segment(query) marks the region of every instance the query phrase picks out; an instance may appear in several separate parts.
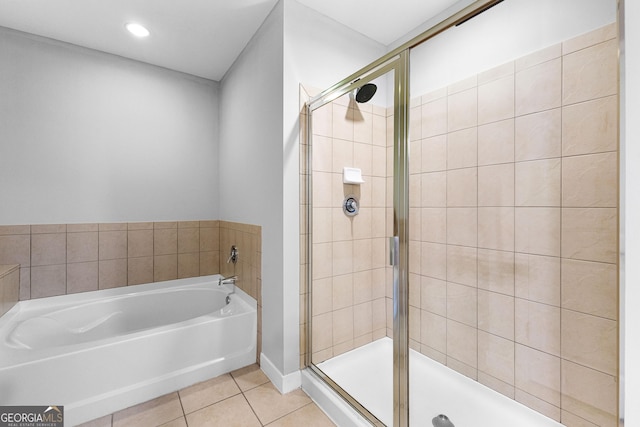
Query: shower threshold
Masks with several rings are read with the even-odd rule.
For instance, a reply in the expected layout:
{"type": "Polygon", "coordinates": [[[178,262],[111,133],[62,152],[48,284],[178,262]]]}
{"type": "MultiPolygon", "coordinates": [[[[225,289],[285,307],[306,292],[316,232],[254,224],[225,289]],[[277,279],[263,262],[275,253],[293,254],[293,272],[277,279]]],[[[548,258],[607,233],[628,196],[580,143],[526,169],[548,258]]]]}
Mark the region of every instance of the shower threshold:
{"type": "MultiPolygon", "coordinates": [[[[444,413],[458,427],[470,426],[479,427],[563,427],[559,423],[411,349],[410,354],[410,426],[431,426],[433,418],[444,413]]],[[[319,368],[386,425],[391,426],[393,417],[393,365],[393,344],[391,339],[386,337],[373,342],[318,364],[319,368]]]]}

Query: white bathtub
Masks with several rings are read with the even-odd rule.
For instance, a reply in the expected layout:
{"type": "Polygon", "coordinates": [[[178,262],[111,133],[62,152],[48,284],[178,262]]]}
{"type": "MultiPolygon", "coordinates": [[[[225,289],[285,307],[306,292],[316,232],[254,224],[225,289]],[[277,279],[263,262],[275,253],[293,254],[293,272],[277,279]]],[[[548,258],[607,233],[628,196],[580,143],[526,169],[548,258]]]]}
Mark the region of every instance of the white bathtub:
{"type": "Polygon", "coordinates": [[[0,319],[0,405],[65,405],[65,425],[72,426],[148,400],[190,385],[254,363],[256,359],[257,309],[255,300],[237,288],[228,305],[225,300],[230,290],[229,284],[219,287],[217,275],[184,279],[19,302],[0,319]]]}

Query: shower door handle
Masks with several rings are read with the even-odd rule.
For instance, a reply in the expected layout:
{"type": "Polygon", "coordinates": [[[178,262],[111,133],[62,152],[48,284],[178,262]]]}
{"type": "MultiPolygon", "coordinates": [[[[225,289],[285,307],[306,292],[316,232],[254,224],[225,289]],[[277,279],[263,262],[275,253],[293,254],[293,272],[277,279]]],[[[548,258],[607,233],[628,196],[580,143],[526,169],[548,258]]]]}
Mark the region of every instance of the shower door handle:
{"type": "Polygon", "coordinates": [[[389,238],[389,262],[391,266],[397,266],[399,262],[399,236],[393,236],[389,238]]]}

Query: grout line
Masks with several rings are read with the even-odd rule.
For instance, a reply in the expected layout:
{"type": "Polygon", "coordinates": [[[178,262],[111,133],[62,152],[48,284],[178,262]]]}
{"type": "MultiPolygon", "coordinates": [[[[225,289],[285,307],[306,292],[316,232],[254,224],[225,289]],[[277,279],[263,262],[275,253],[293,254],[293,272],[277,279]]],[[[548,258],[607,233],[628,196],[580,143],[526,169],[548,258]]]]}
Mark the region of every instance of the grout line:
{"type": "Polygon", "coordinates": [[[254,415],[262,427],[263,426],[265,425],[259,417],[255,410],[246,396],[244,392],[241,391],[241,393],[242,397],[243,397],[254,415]]]}
{"type": "Polygon", "coordinates": [[[479,87],[477,83],[478,74],[476,74],[476,124],[475,129],[476,151],[476,168],[476,201],[475,205],[476,213],[476,228],[475,269],[475,278],[476,300],[475,304],[476,314],[475,330],[476,340],[476,366],[475,370],[476,376],[475,380],[479,382],[479,372],[481,372],[479,368],[479,359],[480,355],[478,350],[480,345],[479,322],[479,264],[478,247],[480,246],[479,241],[479,215],[480,211],[479,194],[480,190],[479,185],[479,154],[478,131],[480,126],[479,119],[479,106],[480,102],[479,95],[479,87]]]}
{"type": "Polygon", "coordinates": [[[279,417],[271,421],[267,424],[263,424],[263,426],[267,426],[271,425],[277,421],[282,419],[310,405],[315,404],[315,403],[312,399],[310,402],[279,417]]]}
{"type": "Polygon", "coordinates": [[[180,419],[184,419],[186,424],[186,417],[184,414],[181,416],[158,425],[158,427],[166,426],[167,425],[174,422],[175,421],[180,419]]]}
{"type": "Polygon", "coordinates": [[[176,392],[178,399],[178,400],[180,404],[183,416],[185,419],[186,422],[186,414],[183,403],[182,402],[182,398],[180,392],[181,390],[185,390],[183,389],[179,390],[176,391],[176,392]]]}
{"type": "Polygon", "coordinates": [[[560,400],[560,422],[562,422],[562,411],[564,406],[563,401],[563,356],[563,337],[563,332],[562,285],[562,252],[563,218],[563,211],[564,207],[563,198],[563,162],[564,164],[563,147],[564,143],[563,138],[563,114],[565,106],[564,103],[564,77],[565,55],[561,49],[560,64],[560,105],[559,109],[560,121],[560,127],[561,131],[559,132],[560,144],[560,196],[559,205],[560,203],[559,234],[558,241],[560,262],[559,275],[559,323],[558,327],[559,353],[558,357],[560,358],[559,369],[559,375],[561,380],[558,389],[560,400]]]}
{"type": "Polygon", "coordinates": [[[516,304],[516,288],[515,284],[516,278],[516,195],[516,184],[517,180],[516,175],[516,129],[517,127],[516,122],[518,117],[516,113],[516,94],[517,90],[516,81],[517,77],[515,71],[516,65],[514,60],[513,87],[513,124],[512,128],[513,154],[512,160],[513,182],[513,227],[513,251],[514,260],[513,267],[513,309],[512,313],[513,317],[512,333],[513,369],[513,400],[517,402],[516,395],[517,388],[516,383],[517,362],[516,359],[516,304]]]}

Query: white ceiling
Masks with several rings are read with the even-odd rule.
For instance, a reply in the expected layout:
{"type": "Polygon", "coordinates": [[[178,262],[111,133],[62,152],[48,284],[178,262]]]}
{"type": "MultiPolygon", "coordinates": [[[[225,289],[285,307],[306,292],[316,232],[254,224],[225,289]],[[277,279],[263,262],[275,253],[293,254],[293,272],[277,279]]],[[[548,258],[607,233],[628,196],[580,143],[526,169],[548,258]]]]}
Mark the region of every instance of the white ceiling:
{"type": "Polygon", "coordinates": [[[431,18],[458,2],[460,0],[296,0],[299,2],[349,27],[386,46],[398,39],[431,18]]]}
{"type": "MultiPolygon", "coordinates": [[[[217,81],[221,79],[277,2],[276,0],[43,0],[0,0],[0,26],[6,27],[122,56],[217,81]],[[146,26],[152,33],[147,39],[136,39],[124,30],[124,23],[134,21],[146,26]]],[[[457,2],[456,0],[336,0],[297,0],[301,3],[326,15],[387,46],[425,21],[457,2]]]]}

